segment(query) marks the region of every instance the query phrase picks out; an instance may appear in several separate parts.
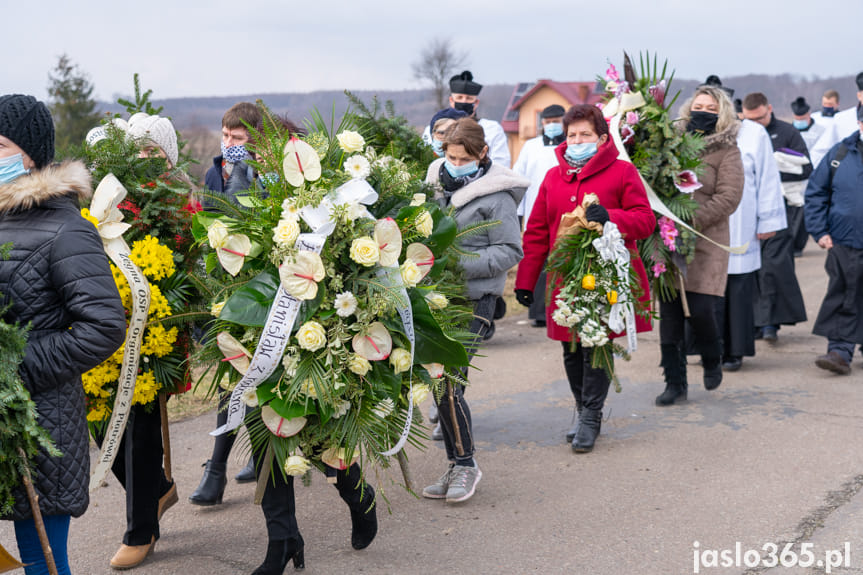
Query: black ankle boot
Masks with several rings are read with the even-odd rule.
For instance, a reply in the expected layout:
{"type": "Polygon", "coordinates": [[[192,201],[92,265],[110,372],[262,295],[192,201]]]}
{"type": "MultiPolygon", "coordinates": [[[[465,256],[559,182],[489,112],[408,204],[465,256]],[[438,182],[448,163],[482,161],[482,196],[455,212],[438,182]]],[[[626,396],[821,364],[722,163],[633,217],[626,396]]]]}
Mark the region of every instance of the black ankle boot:
{"type": "Polygon", "coordinates": [[[204,474],[199,485],[196,489],[189,497],[190,503],[203,506],[210,506],[222,503],[223,494],[227,483],[226,470],[226,463],[219,463],[208,460],[205,465],[205,469],[204,474]]]}
{"type": "Polygon", "coordinates": [[[655,404],[658,406],[665,406],[672,405],[679,400],[686,400],[688,388],[686,380],[686,369],[685,358],[677,344],[661,344],[661,353],[662,359],[661,364],[664,370],[664,375],[666,383],[666,388],[660,395],[656,397],[655,404]]]}
{"type": "Polygon", "coordinates": [[[580,425],[580,419],[583,408],[581,404],[577,400],[576,405],[577,416],[575,425],[567,432],[566,437],[566,442],[571,443],[578,432],[580,425]]]}
{"type": "Polygon", "coordinates": [[[580,423],[577,433],[572,442],[572,450],[578,453],[586,453],[592,451],[597,437],[601,429],[602,411],[592,409],[584,408],[579,419],[580,423]]]}
{"type": "Polygon", "coordinates": [[[349,507],[351,516],[352,527],[351,544],[354,549],[360,550],[369,546],[377,534],[378,524],[376,512],[375,492],[373,488],[362,480],[361,470],[358,465],[354,464],[347,469],[338,471],[336,486],[341,497],[349,507]]]}
{"type": "Polygon", "coordinates": [[[704,386],[706,390],[714,390],[720,386],[723,377],[722,364],[720,358],[706,358],[702,357],[703,371],[704,369],[703,380],[704,386]]]}
{"type": "Polygon", "coordinates": [[[304,543],[302,537],[298,535],[298,539],[276,540],[269,540],[266,557],[264,561],[251,575],[282,575],[289,561],[293,558],[294,569],[299,570],[304,569],[304,543]]]}
{"type": "Polygon", "coordinates": [[[235,475],[235,480],[238,483],[250,483],[256,481],[255,462],[253,457],[250,457],[246,465],[240,472],[235,475]]]}

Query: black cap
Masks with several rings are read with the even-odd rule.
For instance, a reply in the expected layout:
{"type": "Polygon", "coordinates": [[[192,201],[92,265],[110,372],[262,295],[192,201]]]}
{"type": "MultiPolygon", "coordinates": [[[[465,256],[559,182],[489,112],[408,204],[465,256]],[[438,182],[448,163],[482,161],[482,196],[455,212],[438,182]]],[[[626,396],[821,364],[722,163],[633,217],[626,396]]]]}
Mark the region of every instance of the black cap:
{"type": "Polygon", "coordinates": [[[446,108],[439,111],[432,117],[429,127],[431,136],[432,135],[433,137],[434,127],[437,122],[442,119],[451,119],[456,120],[468,116],[468,114],[463,111],[452,108],[446,108]]]}
{"type": "Polygon", "coordinates": [[[482,89],[482,85],[473,81],[473,74],[469,71],[466,70],[461,73],[452,77],[449,81],[451,93],[457,94],[478,95],[482,89]]]}
{"type": "Polygon", "coordinates": [[[12,141],[26,153],[33,161],[37,168],[41,169],[52,161],[54,156],[54,124],[49,110],[46,105],[32,96],[17,94],[0,96],[0,134],[12,141]]]}
{"type": "Polygon", "coordinates": [[[790,104],[793,114],[797,116],[802,116],[809,112],[810,108],[809,104],[806,102],[805,98],[801,96],[797,98],[790,104]]]}
{"type": "Polygon", "coordinates": [[[703,85],[710,86],[722,89],[728,96],[729,98],[733,98],[734,90],[730,88],[724,87],[720,79],[717,75],[709,75],[705,81],[703,85]]]}
{"type": "Polygon", "coordinates": [[[857,75],[855,80],[858,88],[858,91],[863,91],[863,72],[862,72],[857,75]]]}
{"type": "Polygon", "coordinates": [[[540,118],[542,119],[555,118],[564,116],[565,110],[562,106],[555,104],[548,106],[541,111],[540,118]]]}
{"type": "Polygon", "coordinates": [[[743,111],[742,100],[739,98],[735,98],[733,101],[734,106],[736,114],[740,114],[744,112],[743,111]]]}

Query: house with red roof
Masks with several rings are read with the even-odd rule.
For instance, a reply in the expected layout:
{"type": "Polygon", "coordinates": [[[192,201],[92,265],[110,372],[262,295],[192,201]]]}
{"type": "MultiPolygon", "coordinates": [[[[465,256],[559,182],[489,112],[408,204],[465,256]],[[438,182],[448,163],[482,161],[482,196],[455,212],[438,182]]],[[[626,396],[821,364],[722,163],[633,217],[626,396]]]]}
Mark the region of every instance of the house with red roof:
{"type": "Polygon", "coordinates": [[[539,117],[542,110],[549,105],[558,104],[566,109],[577,104],[594,104],[600,101],[604,94],[596,82],[560,82],[547,79],[541,79],[534,83],[520,83],[516,85],[505,112],[501,124],[506,134],[513,164],[514,164],[524,142],[541,134],[541,123],[539,117]]]}

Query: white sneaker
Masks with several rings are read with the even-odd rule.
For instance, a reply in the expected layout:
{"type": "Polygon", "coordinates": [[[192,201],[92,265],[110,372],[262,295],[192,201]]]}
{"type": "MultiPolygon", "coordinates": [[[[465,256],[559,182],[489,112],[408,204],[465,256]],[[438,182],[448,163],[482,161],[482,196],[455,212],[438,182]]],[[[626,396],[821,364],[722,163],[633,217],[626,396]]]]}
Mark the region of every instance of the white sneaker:
{"type": "Polygon", "coordinates": [[[423,497],[434,499],[444,499],[447,495],[454,467],[454,463],[449,463],[447,470],[435,483],[425,488],[422,493],[423,497]]]}
{"type": "Polygon", "coordinates": [[[471,467],[455,465],[452,469],[452,475],[449,482],[449,487],[446,493],[446,499],[447,503],[456,503],[465,501],[471,498],[475,492],[476,487],[482,476],[482,473],[478,466],[471,467]]]}

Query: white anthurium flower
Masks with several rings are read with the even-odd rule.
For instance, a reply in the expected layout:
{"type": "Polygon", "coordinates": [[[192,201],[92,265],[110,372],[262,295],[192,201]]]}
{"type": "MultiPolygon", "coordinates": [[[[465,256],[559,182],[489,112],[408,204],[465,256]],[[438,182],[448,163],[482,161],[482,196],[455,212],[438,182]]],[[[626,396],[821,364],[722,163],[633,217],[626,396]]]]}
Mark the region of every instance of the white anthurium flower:
{"type": "Polygon", "coordinates": [[[289,294],[301,300],[310,300],[316,297],[318,289],[318,283],[324,279],[326,272],[320,255],[315,252],[307,250],[301,250],[291,259],[286,259],[279,271],[282,287],[289,294]]]}
{"type": "Polygon", "coordinates": [[[398,265],[398,260],[401,253],[402,245],[402,238],[400,230],[397,223],[391,218],[386,218],[377,221],[374,232],[374,238],[377,243],[380,254],[380,265],[384,267],[390,267],[398,265]]]}
{"type": "Polygon", "coordinates": [[[266,426],[273,434],[283,438],[292,436],[298,434],[305,426],[307,421],[305,417],[300,417],[289,419],[282,418],[270,405],[266,405],[261,408],[261,417],[266,426]]]}
{"type": "Polygon", "coordinates": [[[443,364],[437,363],[430,363],[426,364],[421,364],[427,371],[430,377],[434,379],[437,379],[443,376],[444,372],[444,368],[443,364]]]}
{"type": "Polygon", "coordinates": [[[352,346],[355,353],[361,357],[369,361],[380,361],[388,358],[392,349],[392,339],[386,327],[381,322],[374,322],[370,324],[365,333],[360,333],[354,336],[352,342],[352,346]]]}
{"type": "Polygon", "coordinates": [[[300,187],[305,181],[314,182],[320,178],[322,170],[319,156],[312,146],[294,136],[285,144],[283,166],[286,180],[291,186],[300,187]]]}
{"type": "Polygon", "coordinates": [[[321,460],[330,467],[341,470],[346,469],[355,463],[359,458],[359,450],[355,448],[350,461],[346,461],[346,456],[345,449],[331,447],[324,451],[321,456],[321,460]]]}
{"type": "Polygon", "coordinates": [[[252,354],[235,338],[226,331],[222,331],[217,336],[216,341],[219,348],[225,357],[222,361],[227,361],[244,376],[249,367],[252,354]]]}
{"type": "Polygon", "coordinates": [[[251,251],[251,240],[244,234],[231,234],[223,222],[216,220],[208,227],[208,239],[211,246],[216,251],[219,262],[230,275],[236,276],[243,267],[244,261],[251,251]]]}
{"type": "Polygon", "coordinates": [[[409,205],[412,206],[420,206],[426,202],[426,195],[423,193],[415,193],[409,205]]]}
{"type": "Polygon", "coordinates": [[[406,250],[406,257],[413,261],[422,273],[422,280],[430,272],[435,262],[434,256],[430,248],[420,243],[411,243],[406,250]]]}

